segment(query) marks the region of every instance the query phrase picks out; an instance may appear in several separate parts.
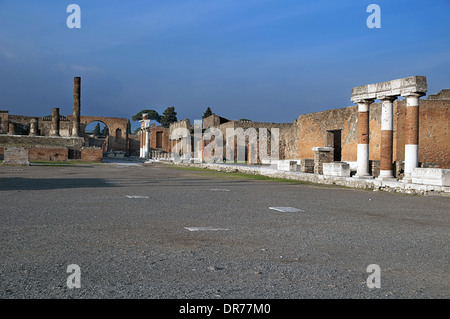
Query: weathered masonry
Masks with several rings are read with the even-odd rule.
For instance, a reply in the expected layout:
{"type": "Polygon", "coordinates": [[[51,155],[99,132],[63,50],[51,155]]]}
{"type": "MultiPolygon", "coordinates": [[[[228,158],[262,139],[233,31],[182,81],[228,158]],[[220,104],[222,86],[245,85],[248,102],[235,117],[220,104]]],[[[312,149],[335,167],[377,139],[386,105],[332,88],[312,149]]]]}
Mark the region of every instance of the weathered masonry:
{"type": "Polygon", "coordinates": [[[369,106],[376,99],[381,100],[382,104],[381,117],[381,137],[380,168],[379,179],[394,179],[393,158],[393,125],[394,123],[393,102],[400,96],[406,97],[405,148],[404,180],[411,181],[411,174],[414,168],[418,167],[419,159],[418,147],[419,137],[419,98],[427,93],[427,84],[425,76],[414,76],[411,77],[357,87],[353,88],[351,98],[352,101],[358,104],[358,127],[357,172],[357,177],[365,177],[370,176],[369,171],[369,106]]]}
{"type": "MultiPolygon", "coordinates": [[[[375,101],[367,104],[368,113],[364,113],[365,105],[358,111],[359,106],[353,106],[300,115],[296,121],[298,150],[297,160],[304,161],[312,161],[314,157],[313,147],[332,147],[333,161],[349,162],[352,174],[367,176],[367,164],[369,172],[369,176],[378,177],[380,173],[381,158],[382,132],[382,110],[383,104],[375,101]],[[361,154],[361,148],[365,151],[361,154]],[[361,147],[360,143],[366,145],[361,147]]],[[[397,178],[403,178],[406,155],[405,153],[416,140],[414,134],[418,134],[418,166],[422,168],[433,168],[450,169],[450,90],[444,90],[440,92],[420,99],[420,108],[418,108],[418,126],[414,127],[408,132],[407,123],[417,123],[412,121],[407,98],[393,100],[392,163],[393,175],[397,178]]],[[[362,105],[365,101],[360,101],[362,105]]]]}
{"type": "Polygon", "coordinates": [[[81,77],[74,77],[73,106],[73,114],[65,116],[61,115],[58,107],[53,108],[50,116],[39,117],[18,115],[12,115],[7,111],[0,111],[0,159],[2,159],[6,147],[21,146],[26,148],[29,152],[30,160],[60,160],[89,158],[99,162],[103,153],[116,151],[124,154],[129,151],[129,147],[127,127],[127,118],[88,116],[81,116],[81,77]],[[103,139],[90,136],[86,133],[86,126],[95,121],[103,122],[108,128],[109,134],[103,139]],[[96,155],[87,157],[88,153],[96,155]]]}

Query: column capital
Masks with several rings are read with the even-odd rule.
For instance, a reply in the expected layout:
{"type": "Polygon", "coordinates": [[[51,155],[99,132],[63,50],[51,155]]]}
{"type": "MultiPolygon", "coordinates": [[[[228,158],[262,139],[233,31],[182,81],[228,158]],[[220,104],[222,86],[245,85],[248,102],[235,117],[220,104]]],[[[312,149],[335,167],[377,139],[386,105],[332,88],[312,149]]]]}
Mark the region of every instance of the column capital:
{"type": "Polygon", "coordinates": [[[362,103],[366,104],[370,104],[374,102],[374,99],[366,98],[368,99],[358,99],[353,101],[353,102],[358,104],[362,103]]]}
{"type": "Polygon", "coordinates": [[[383,102],[386,101],[392,102],[396,100],[399,97],[397,96],[379,96],[381,97],[376,97],[383,102]]]}
{"type": "Polygon", "coordinates": [[[358,104],[358,112],[365,112],[369,110],[369,106],[374,102],[374,99],[362,99],[355,102],[358,104]]]}
{"type": "Polygon", "coordinates": [[[417,97],[421,98],[419,97],[424,96],[426,95],[426,93],[420,92],[408,92],[410,93],[405,93],[400,96],[405,97],[417,97]]]}

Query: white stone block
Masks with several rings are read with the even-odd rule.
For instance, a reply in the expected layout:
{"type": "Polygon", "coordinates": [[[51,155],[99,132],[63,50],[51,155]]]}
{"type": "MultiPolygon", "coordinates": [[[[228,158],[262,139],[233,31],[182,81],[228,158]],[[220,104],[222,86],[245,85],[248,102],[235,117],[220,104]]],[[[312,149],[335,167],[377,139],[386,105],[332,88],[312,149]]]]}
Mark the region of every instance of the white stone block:
{"type": "Polygon", "coordinates": [[[334,150],[334,148],[330,147],[313,147],[312,149],[315,153],[316,151],[323,152],[330,152],[334,150]]]}
{"type": "Polygon", "coordinates": [[[450,169],[428,168],[415,168],[412,172],[412,183],[419,184],[431,185],[442,186],[450,186],[450,169]]]}
{"type": "Polygon", "coordinates": [[[283,171],[296,172],[297,168],[297,161],[285,160],[282,160],[278,161],[277,169],[283,171]]]}
{"type": "Polygon", "coordinates": [[[342,162],[333,162],[331,163],[323,163],[323,175],[333,176],[346,177],[350,177],[350,166],[348,163],[342,162]]]}

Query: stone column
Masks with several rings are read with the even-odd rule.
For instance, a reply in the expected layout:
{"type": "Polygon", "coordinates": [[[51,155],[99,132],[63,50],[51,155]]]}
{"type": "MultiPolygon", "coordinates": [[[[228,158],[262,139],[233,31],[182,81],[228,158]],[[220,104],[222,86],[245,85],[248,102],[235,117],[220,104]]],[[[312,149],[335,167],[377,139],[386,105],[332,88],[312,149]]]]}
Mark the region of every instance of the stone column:
{"type": "Polygon", "coordinates": [[[387,179],[394,179],[393,170],[393,101],[397,98],[395,97],[388,96],[380,98],[382,102],[381,130],[381,138],[380,161],[380,174],[378,178],[382,180],[387,179]]]}
{"type": "Polygon", "coordinates": [[[403,181],[408,182],[412,182],[412,176],[411,176],[413,169],[418,167],[418,153],[419,131],[419,101],[421,94],[413,93],[406,95],[406,107],[405,140],[405,156],[404,177],[403,181]]]}
{"type": "Polygon", "coordinates": [[[9,123],[8,126],[8,135],[14,135],[16,134],[15,127],[15,123],[9,123]]]}
{"type": "Polygon", "coordinates": [[[52,121],[50,133],[50,136],[59,136],[60,122],[60,109],[58,108],[53,108],[52,111],[52,121]]]}
{"type": "Polygon", "coordinates": [[[35,136],[37,135],[38,127],[38,120],[36,118],[32,118],[34,119],[31,119],[30,124],[30,130],[29,135],[31,136],[35,136]]]}
{"type": "Polygon", "coordinates": [[[142,158],[143,158],[143,131],[141,128],[139,132],[140,138],[140,153],[139,157],[142,158]]]}
{"type": "Polygon", "coordinates": [[[72,136],[77,137],[79,136],[80,132],[80,116],[81,104],[80,100],[81,84],[81,78],[79,77],[74,77],[74,83],[73,104],[73,114],[72,121],[73,125],[72,130],[72,136]]]}
{"type": "Polygon", "coordinates": [[[143,157],[146,159],[150,158],[149,157],[149,134],[147,126],[148,119],[148,115],[147,113],[143,113],[142,115],[143,133],[143,157]]]}
{"type": "Polygon", "coordinates": [[[148,129],[145,130],[144,147],[144,158],[148,159],[149,157],[149,153],[150,149],[149,144],[149,134],[148,129]]]}
{"type": "Polygon", "coordinates": [[[373,99],[368,99],[357,102],[358,106],[358,135],[357,158],[357,172],[355,177],[363,178],[367,178],[371,177],[369,173],[369,107],[372,102],[373,104],[373,99]]]}

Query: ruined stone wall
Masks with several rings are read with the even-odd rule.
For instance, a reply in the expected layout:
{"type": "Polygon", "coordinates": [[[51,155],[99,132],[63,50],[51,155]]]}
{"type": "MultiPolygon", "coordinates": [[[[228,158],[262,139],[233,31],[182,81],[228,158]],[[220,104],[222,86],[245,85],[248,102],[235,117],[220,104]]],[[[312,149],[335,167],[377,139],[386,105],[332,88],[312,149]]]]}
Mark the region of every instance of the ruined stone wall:
{"type": "MultiPolygon", "coordinates": [[[[344,108],[336,109],[302,115],[294,123],[298,131],[298,159],[311,159],[315,157],[311,147],[318,147],[327,146],[327,131],[341,129],[342,161],[357,161],[357,136],[358,116],[357,105],[344,108]]],[[[450,114],[449,110],[450,100],[432,98],[432,99],[420,99],[419,130],[419,162],[426,162],[439,163],[440,168],[450,168],[450,145],[449,132],[450,114]]],[[[404,161],[405,139],[406,99],[394,101],[394,119],[393,146],[394,150],[393,161],[404,161]]],[[[369,148],[370,160],[380,161],[381,125],[381,103],[372,103],[370,107],[369,125],[370,129],[369,148]]]]}
{"type": "Polygon", "coordinates": [[[150,128],[150,148],[160,150],[166,152],[170,152],[169,131],[169,129],[159,126],[154,126],[150,128]],[[162,141],[161,139],[162,144],[161,147],[158,147],[157,142],[157,136],[159,133],[162,134],[162,141]]]}
{"type": "Polygon", "coordinates": [[[301,115],[295,123],[297,127],[298,159],[314,159],[313,147],[327,147],[327,132],[331,130],[341,130],[342,148],[342,161],[356,161],[357,137],[357,122],[358,114],[356,105],[351,107],[329,110],[320,112],[301,115]]]}
{"type": "MultiPolygon", "coordinates": [[[[45,136],[49,136],[52,128],[52,122],[51,118],[45,117],[47,118],[40,118],[38,122],[38,129],[39,135],[45,136]]],[[[60,118],[60,126],[59,135],[63,137],[70,137],[72,133],[72,121],[66,118],[60,118]]]]}
{"type": "Polygon", "coordinates": [[[53,148],[58,149],[63,148],[67,148],[69,153],[68,158],[73,159],[79,158],[80,151],[84,144],[84,138],[71,138],[57,137],[37,136],[33,137],[31,136],[9,135],[0,135],[0,148],[4,148],[10,146],[18,146],[23,147],[28,149],[32,148],[41,147],[53,148]]]}
{"type": "Polygon", "coordinates": [[[91,162],[102,162],[103,160],[103,152],[102,148],[92,147],[83,147],[81,150],[81,159],[82,161],[91,162]]]}
{"type": "Polygon", "coordinates": [[[419,109],[419,162],[426,162],[439,163],[439,167],[442,168],[450,169],[450,99],[446,100],[426,100],[419,102],[421,103],[419,109]]]}
{"type": "Polygon", "coordinates": [[[66,147],[55,148],[47,147],[33,147],[28,149],[29,155],[29,161],[67,161],[69,156],[68,148],[66,147]]]}
{"type": "MultiPolygon", "coordinates": [[[[108,151],[112,150],[117,151],[122,151],[126,153],[128,145],[127,120],[126,118],[107,117],[87,116],[80,116],[80,136],[86,136],[85,130],[88,124],[97,121],[104,123],[108,128],[109,132],[108,141],[108,151]]],[[[72,120],[73,116],[71,115],[66,117],[70,120],[72,120]]]]}
{"type": "Polygon", "coordinates": [[[4,134],[8,133],[8,124],[9,112],[7,111],[0,111],[0,134],[4,134]]]}
{"type": "Polygon", "coordinates": [[[192,135],[193,133],[193,127],[189,119],[183,119],[183,120],[175,122],[170,124],[169,129],[169,137],[175,129],[180,128],[186,128],[192,135]]]}
{"type": "Polygon", "coordinates": [[[129,155],[132,156],[139,156],[140,154],[140,135],[136,134],[129,134],[128,137],[128,147],[129,155]]]}
{"type": "MultiPolygon", "coordinates": [[[[279,159],[297,159],[297,125],[290,123],[275,123],[263,122],[241,121],[231,121],[226,123],[221,124],[219,127],[224,137],[224,143],[226,140],[226,128],[242,128],[244,131],[250,128],[255,128],[259,136],[259,128],[265,128],[269,130],[273,128],[279,128],[279,159]]],[[[270,144],[268,144],[268,148],[270,148],[270,144]]]]}
{"type": "Polygon", "coordinates": [[[221,124],[229,122],[231,120],[228,120],[217,115],[214,114],[202,120],[203,129],[206,129],[212,127],[219,127],[221,124]]]}
{"type": "Polygon", "coordinates": [[[8,146],[4,148],[4,158],[3,165],[29,165],[28,149],[27,148],[19,147],[14,147],[8,146]]]}

